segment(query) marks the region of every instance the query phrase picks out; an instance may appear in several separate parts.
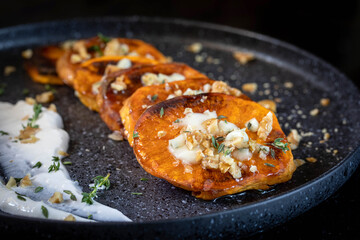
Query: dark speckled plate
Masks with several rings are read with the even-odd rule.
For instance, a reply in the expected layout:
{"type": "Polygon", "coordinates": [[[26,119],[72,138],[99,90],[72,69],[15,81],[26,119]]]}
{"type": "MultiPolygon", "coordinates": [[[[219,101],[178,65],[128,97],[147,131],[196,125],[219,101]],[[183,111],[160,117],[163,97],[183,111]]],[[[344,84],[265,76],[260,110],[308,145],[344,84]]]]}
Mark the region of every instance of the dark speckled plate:
{"type": "Polygon", "coordinates": [[[337,190],[355,170],[359,162],[360,103],[359,92],[352,82],[336,69],[318,58],[293,46],[259,34],[227,27],[187,21],[132,17],[65,21],[26,25],[0,30],[0,70],[9,65],[17,66],[17,71],[7,77],[1,77],[1,83],[8,84],[0,100],[14,102],[23,97],[22,92],[25,87],[34,95],[45,90],[43,85],[33,83],[22,68],[21,51],[31,47],[73,39],[93,36],[100,32],[106,35],[142,39],[154,45],[166,55],[179,62],[184,62],[215,79],[227,81],[233,86],[238,87],[247,82],[257,82],[258,90],[249,96],[255,100],[280,98],[277,115],[285,133],[297,128],[304,136],[298,149],[293,152],[295,158],[315,157],[318,161],[314,163],[307,163],[297,169],[291,181],[274,186],[268,191],[252,191],[222,198],[209,202],[196,199],[189,193],[148,174],[139,166],[131,149],[127,142],[115,142],[106,137],[110,132],[97,114],[84,107],[74,95],[73,90],[65,86],[56,87],[56,104],[71,138],[68,160],[74,163],[67,168],[72,178],[78,180],[84,191],[88,191],[88,185],[93,177],[110,172],[112,186],[108,191],[100,193],[97,201],[118,209],[132,219],[133,223],[73,223],[11,216],[0,211],[0,228],[9,233],[31,234],[43,237],[64,238],[89,237],[105,239],[110,237],[149,238],[155,237],[172,239],[192,237],[218,238],[222,236],[244,236],[280,224],[318,204],[337,190]],[[231,55],[236,49],[255,53],[256,60],[241,66],[231,55]],[[185,46],[194,42],[201,42],[204,46],[202,52],[195,54],[184,50],[185,46]],[[326,108],[320,105],[320,98],[329,98],[331,102],[326,108]],[[316,107],[320,110],[318,116],[310,116],[309,112],[316,107]],[[320,143],[326,131],[332,136],[328,141],[320,143]],[[132,192],[141,192],[143,195],[133,195],[132,192]],[[140,181],[146,177],[149,181],[140,181]]]}

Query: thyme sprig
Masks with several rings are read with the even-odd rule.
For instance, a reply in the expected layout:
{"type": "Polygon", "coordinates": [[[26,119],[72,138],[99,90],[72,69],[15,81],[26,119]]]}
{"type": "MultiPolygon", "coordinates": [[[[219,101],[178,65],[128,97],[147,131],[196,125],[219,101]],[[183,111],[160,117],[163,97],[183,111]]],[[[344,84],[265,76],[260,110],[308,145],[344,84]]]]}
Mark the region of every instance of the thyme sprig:
{"type": "Polygon", "coordinates": [[[289,143],[280,142],[285,138],[279,138],[275,139],[273,143],[270,144],[276,148],[280,149],[285,153],[287,151],[289,151],[288,144],[289,143]]]}
{"type": "Polygon", "coordinates": [[[60,158],[56,156],[53,156],[52,158],[53,164],[49,166],[48,171],[49,173],[53,171],[55,172],[59,170],[60,168],[60,158]]]}
{"type": "Polygon", "coordinates": [[[218,154],[219,153],[223,151],[224,151],[224,149],[225,145],[222,143],[219,144],[219,141],[223,141],[225,138],[220,136],[220,137],[215,138],[213,135],[211,138],[212,144],[215,149],[217,149],[218,154]]]}
{"type": "Polygon", "coordinates": [[[96,45],[92,45],[94,46],[90,46],[88,49],[89,51],[96,52],[101,56],[103,56],[104,55],[102,50],[101,50],[100,46],[96,45]]]}
{"type": "Polygon", "coordinates": [[[111,38],[102,34],[103,33],[98,33],[97,35],[100,39],[102,42],[107,43],[111,40],[111,38]]]}
{"type": "Polygon", "coordinates": [[[106,177],[100,176],[98,176],[93,179],[94,181],[94,186],[90,188],[94,189],[89,193],[83,192],[82,195],[83,195],[82,202],[84,202],[90,205],[93,204],[93,199],[97,197],[96,193],[101,186],[105,186],[106,191],[110,186],[110,180],[108,179],[110,175],[110,173],[108,173],[106,177]]]}
{"type": "MultiPolygon", "coordinates": [[[[38,119],[40,115],[40,114],[42,111],[42,105],[40,104],[35,103],[33,107],[33,109],[34,113],[32,117],[28,119],[28,121],[27,126],[33,128],[39,128],[39,125],[35,125],[35,123],[38,119]]],[[[25,130],[25,127],[24,128],[25,130]]]]}

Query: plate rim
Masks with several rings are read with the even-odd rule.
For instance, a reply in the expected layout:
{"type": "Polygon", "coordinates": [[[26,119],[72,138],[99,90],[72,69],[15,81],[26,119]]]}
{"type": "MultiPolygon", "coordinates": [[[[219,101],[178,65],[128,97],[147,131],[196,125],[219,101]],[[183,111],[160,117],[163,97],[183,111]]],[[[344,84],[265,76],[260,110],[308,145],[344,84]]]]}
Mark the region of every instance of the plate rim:
{"type": "MultiPolygon", "coordinates": [[[[80,23],[99,21],[133,22],[134,23],[148,21],[167,24],[178,24],[190,27],[206,28],[212,30],[229,32],[230,33],[267,42],[300,54],[307,58],[313,59],[320,63],[324,66],[331,69],[345,81],[349,84],[355,86],[357,93],[359,93],[359,89],[355,85],[346,75],[331,64],[319,57],[290,43],[259,33],[239,28],[213,23],[176,18],[148,17],[134,15],[134,16],[117,17],[113,16],[99,17],[93,17],[64,19],[49,21],[37,22],[15,25],[0,29],[0,36],[16,31],[27,31],[31,28],[44,28],[53,25],[62,25],[75,22],[80,23]]],[[[343,180],[329,195],[304,211],[302,213],[319,204],[329,197],[345,183],[355,171],[358,167],[360,162],[360,143],[358,146],[345,157],[327,171],[307,182],[301,185],[286,191],[282,193],[249,203],[245,203],[238,208],[194,216],[171,219],[149,220],[138,222],[96,222],[96,225],[118,226],[121,225],[144,225],[153,224],[160,225],[168,223],[178,223],[192,221],[200,221],[205,218],[213,218],[222,215],[230,215],[235,213],[253,208],[257,205],[261,205],[270,202],[275,202],[292,195],[298,194],[301,190],[310,188],[315,185],[319,184],[320,182],[325,181],[327,176],[335,174],[341,168],[345,168],[345,165],[353,161],[355,165],[348,175],[343,180]]],[[[19,220],[32,221],[37,221],[49,223],[58,223],[67,224],[66,222],[59,220],[37,218],[12,215],[6,213],[0,212],[0,218],[9,218],[19,220]]],[[[94,223],[82,222],[76,222],[76,225],[88,227],[94,225],[94,223]]],[[[9,40],[0,41],[0,51],[9,47],[1,48],[2,43],[9,40]]]]}

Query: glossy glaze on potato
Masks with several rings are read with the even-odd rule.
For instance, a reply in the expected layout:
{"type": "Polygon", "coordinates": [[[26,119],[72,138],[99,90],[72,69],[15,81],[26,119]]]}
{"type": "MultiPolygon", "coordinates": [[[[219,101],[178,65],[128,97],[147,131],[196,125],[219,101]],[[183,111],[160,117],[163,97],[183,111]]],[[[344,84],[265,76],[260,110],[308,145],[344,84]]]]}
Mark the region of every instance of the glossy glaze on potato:
{"type": "Polygon", "coordinates": [[[142,75],[146,73],[150,73],[170,75],[174,73],[182,74],[187,79],[203,79],[207,77],[194,69],[185,64],[179,63],[163,63],[159,64],[134,67],[127,70],[123,70],[116,73],[109,74],[103,81],[98,94],[97,95],[97,103],[99,107],[99,112],[102,119],[112,131],[116,131],[124,130],[123,129],[119,112],[123,105],[123,101],[129,97],[139,88],[143,86],[141,79],[142,75]],[[110,86],[115,79],[115,78],[124,75],[124,81],[128,87],[124,90],[119,92],[114,91],[110,86]]]}
{"type": "MultiPolygon", "coordinates": [[[[138,89],[128,98],[124,101],[124,105],[120,111],[120,116],[125,130],[125,136],[129,142],[130,146],[133,146],[133,137],[132,137],[135,125],[137,121],[143,112],[149,107],[158,103],[167,100],[170,94],[175,95],[176,91],[181,91],[183,94],[187,89],[198,90],[203,90],[204,85],[208,84],[211,85],[216,81],[209,79],[188,79],[186,80],[171,82],[166,84],[147,86],[142,87],[138,89]]],[[[238,97],[245,99],[250,100],[246,95],[242,94],[238,97]]]]}
{"type": "MultiPolygon", "coordinates": [[[[191,165],[192,172],[185,172],[185,166],[168,150],[169,140],[173,139],[180,134],[181,128],[172,127],[173,122],[185,116],[184,112],[185,108],[192,108],[194,113],[202,113],[207,110],[212,111],[216,111],[217,115],[227,116],[226,120],[236,125],[240,128],[244,128],[246,122],[252,118],[260,120],[270,111],[255,102],[223,94],[212,93],[192,96],[184,96],[178,97],[162,102],[151,107],[144,112],[139,119],[135,127],[135,131],[138,136],[134,138],[134,152],[139,163],[147,172],[155,176],[166,180],[174,185],[187,190],[192,191],[194,196],[201,199],[210,200],[221,196],[240,192],[251,189],[268,189],[270,185],[288,181],[296,169],[290,149],[284,153],[281,149],[273,148],[276,157],[274,159],[269,155],[265,161],[254,154],[251,159],[247,161],[243,161],[244,170],[240,179],[236,180],[228,173],[222,174],[219,169],[211,170],[202,168],[201,164],[197,164],[191,165]],[[256,165],[258,172],[253,173],[249,171],[250,164],[256,165]],[[165,131],[166,135],[162,137],[157,136],[159,131],[165,131]],[[163,115],[160,114],[162,108],[164,111],[163,115]],[[207,97],[205,100],[203,96],[207,97]]],[[[273,119],[273,128],[266,140],[266,142],[259,138],[255,132],[246,131],[250,139],[256,140],[260,144],[266,145],[271,143],[278,138],[283,138],[284,143],[288,142],[274,114],[273,119]]]]}
{"type": "Polygon", "coordinates": [[[47,84],[60,85],[64,84],[62,80],[58,76],[56,70],[56,61],[64,54],[64,50],[58,46],[52,45],[48,45],[50,46],[45,46],[33,49],[33,54],[31,58],[25,61],[25,69],[33,81],[43,84],[47,84]]]}
{"type": "MultiPolygon", "coordinates": [[[[145,57],[151,55],[153,59],[159,62],[167,62],[167,58],[160,52],[154,47],[152,45],[137,39],[116,38],[119,43],[128,45],[130,52],[135,51],[141,57],[145,57]]],[[[71,56],[74,52],[71,48],[63,54],[56,64],[56,69],[59,76],[68,86],[73,86],[76,75],[76,70],[80,67],[81,63],[71,63],[71,56]]],[[[94,37],[92,38],[78,41],[84,41],[86,47],[89,49],[94,46],[98,46],[100,51],[104,51],[106,44],[100,37],[94,37]]],[[[87,50],[91,57],[92,58],[98,57],[98,52],[91,50],[87,50]]]]}
{"type": "Polygon", "coordinates": [[[97,93],[93,91],[93,84],[99,82],[102,78],[108,65],[115,65],[121,60],[125,58],[129,60],[134,67],[145,64],[155,64],[159,62],[148,58],[141,57],[121,56],[104,56],[102,57],[96,58],[83,62],[77,70],[76,72],[76,76],[74,79],[74,90],[77,91],[77,95],[82,103],[90,109],[96,111],[99,109],[96,101],[96,97],[97,93]]]}

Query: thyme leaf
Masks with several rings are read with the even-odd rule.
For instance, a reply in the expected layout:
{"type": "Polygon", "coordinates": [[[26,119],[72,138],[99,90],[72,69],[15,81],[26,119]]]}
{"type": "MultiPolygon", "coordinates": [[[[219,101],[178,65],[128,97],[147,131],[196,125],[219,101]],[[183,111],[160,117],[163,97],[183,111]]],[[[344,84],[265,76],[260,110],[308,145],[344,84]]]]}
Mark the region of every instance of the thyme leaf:
{"type": "Polygon", "coordinates": [[[142,195],[144,193],[138,192],[133,192],[130,194],[135,195],[142,195]]]}
{"type": "Polygon", "coordinates": [[[41,192],[44,188],[40,186],[39,186],[35,188],[34,192],[36,193],[41,192]]]}
{"type": "Polygon", "coordinates": [[[152,96],[151,99],[152,102],[156,101],[156,100],[158,97],[158,95],[156,94],[152,96]]]}
{"type": "Polygon", "coordinates": [[[165,108],[161,107],[160,112],[160,117],[162,118],[164,114],[164,109],[165,108]]]}
{"type": "Polygon", "coordinates": [[[42,205],[41,207],[42,213],[47,219],[49,214],[49,213],[47,208],[42,205]]]}
{"type": "Polygon", "coordinates": [[[139,134],[138,133],[134,131],[133,134],[133,138],[138,138],[139,136],[139,134]]]}
{"type": "Polygon", "coordinates": [[[276,155],[275,157],[275,153],[274,149],[271,148],[270,151],[272,158],[275,159],[276,155]]]}
{"type": "Polygon", "coordinates": [[[271,167],[276,167],[272,164],[268,163],[264,163],[265,165],[271,167]]]}
{"type": "Polygon", "coordinates": [[[69,190],[63,190],[63,192],[69,195],[70,195],[70,199],[74,201],[77,201],[77,199],[75,195],[69,190]]]}
{"type": "Polygon", "coordinates": [[[40,168],[42,165],[43,164],[39,161],[31,168],[40,168]]]}
{"type": "Polygon", "coordinates": [[[106,190],[107,189],[110,187],[110,180],[108,179],[110,175],[110,173],[108,173],[106,177],[100,176],[95,177],[94,180],[94,186],[91,188],[93,189],[92,192],[88,193],[84,192],[81,194],[83,195],[82,202],[84,202],[90,205],[93,204],[93,199],[98,196],[96,194],[99,188],[104,185],[106,190]]]}
{"type": "Polygon", "coordinates": [[[0,131],[1,136],[8,135],[9,135],[9,133],[1,130],[0,131]]]}

